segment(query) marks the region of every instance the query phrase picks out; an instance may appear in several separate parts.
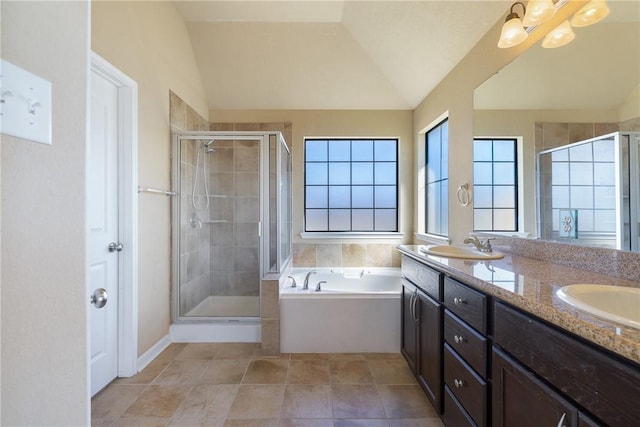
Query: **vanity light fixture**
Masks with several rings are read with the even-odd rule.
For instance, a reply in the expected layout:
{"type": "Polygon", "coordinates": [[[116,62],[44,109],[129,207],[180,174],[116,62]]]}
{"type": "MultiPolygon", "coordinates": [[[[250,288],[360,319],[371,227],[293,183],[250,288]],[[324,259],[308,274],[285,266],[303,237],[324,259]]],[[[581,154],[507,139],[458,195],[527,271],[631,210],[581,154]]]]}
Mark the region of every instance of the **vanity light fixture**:
{"type": "Polygon", "coordinates": [[[527,8],[522,22],[524,27],[528,27],[541,24],[555,15],[556,9],[553,0],[530,0],[527,4],[527,8]]]}
{"type": "Polygon", "coordinates": [[[526,15],[526,8],[524,4],[520,2],[516,2],[511,7],[509,15],[506,17],[497,46],[500,48],[507,48],[512,47],[521,43],[528,37],[528,33],[525,30],[519,15],[514,11],[515,5],[520,5],[523,10],[523,15],[526,15]]]}
{"type": "Polygon", "coordinates": [[[568,20],[566,20],[561,24],[553,30],[546,35],[542,43],[542,48],[555,48],[563,46],[572,41],[575,37],[575,33],[574,33],[568,20]]]}
{"type": "Polygon", "coordinates": [[[609,15],[610,11],[605,0],[592,0],[580,9],[571,19],[571,25],[574,27],[582,27],[594,24],[600,21],[609,15]]]}

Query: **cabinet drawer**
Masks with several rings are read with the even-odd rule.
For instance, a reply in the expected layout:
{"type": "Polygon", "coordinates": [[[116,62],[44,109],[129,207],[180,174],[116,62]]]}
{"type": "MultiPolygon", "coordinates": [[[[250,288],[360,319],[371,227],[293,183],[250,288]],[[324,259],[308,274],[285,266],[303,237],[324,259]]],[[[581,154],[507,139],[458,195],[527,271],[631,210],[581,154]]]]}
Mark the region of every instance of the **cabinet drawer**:
{"type": "Polygon", "coordinates": [[[409,257],[403,254],[401,265],[401,272],[402,276],[410,281],[416,285],[418,281],[418,271],[420,264],[416,261],[409,257]]]}
{"type": "Polygon", "coordinates": [[[402,276],[416,285],[431,297],[439,302],[442,301],[441,289],[442,287],[442,274],[439,272],[405,255],[402,259],[402,276]]]}
{"type": "Polygon", "coordinates": [[[487,404],[487,383],[480,377],[445,343],[444,358],[444,379],[446,384],[477,425],[481,427],[486,424],[487,404]]]}
{"type": "Polygon", "coordinates": [[[444,333],[445,341],[481,376],[486,378],[487,374],[487,368],[488,342],[487,338],[479,334],[447,310],[446,309],[444,323],[444,333]]]}
{"type": "Polygon", "coordinates": [[[444,406],[443,421],[445,426],[466,427],[476,427],[476,425],[465,411],[449,389],[449,388],[445,386],[444,406]]]}
{"type": "Polygon", "coordinates": [[[496,301],[494,315],[494,342],[540,376],[608,425],[612,426],[625,426],[636,425],[640,415],[640,366],[631,362],[625,362],[583,342],[556,328],[552,327],[533,317],[525,314],[502,303],[496,301]]]}
{"type": "Polygon", "coordinates": [[[444,284],[444,303],[447,308],[483,335],[487,335],[487,297],[484,295],[448,277],[445,277],[444,284]]]}

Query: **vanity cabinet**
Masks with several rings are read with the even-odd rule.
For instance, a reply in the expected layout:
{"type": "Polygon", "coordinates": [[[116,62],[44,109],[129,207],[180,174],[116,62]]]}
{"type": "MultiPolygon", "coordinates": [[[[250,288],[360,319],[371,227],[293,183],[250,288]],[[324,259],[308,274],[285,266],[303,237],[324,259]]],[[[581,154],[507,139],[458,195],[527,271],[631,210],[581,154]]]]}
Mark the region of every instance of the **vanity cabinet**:
{"type": "Polygon", "coordinates": [[[441,274],[425,266],[421,266],[411,260],[403,261],[402,318],[401,351],[418,382],[436,410],[441,414],[442,406],[442,306],[439,301],[439,295],[441,287],[441,274]]]}
{"type": "Polygon", "coordinates": [[[403,256],[402,266],[403,276],[402,353],[447,427],[472,426],[521,427],[525,426],[603,427],[628,427],[640,425],[640,365],[616,355],[512,305],[409,257],[403,256]]]}
{"type": "MultiPolygon", "coordinates": [[[[494,311],[494,345],[507,353],[525,369],[530,371],[550,388],[561,391],[561,398],[570,400],[580,406],[582,413],[578,414],[578,425],[583,426],[599,425],[587,414],[587,411],[608,426],[637,426],[640,419],[640,366],[612,355],[534,317],[504,303],[496,301],[494,311]]],[[[494,366],[494,417],[497,403],[502,398],[495,386],[495,382],[499,380],[494,366]]],[[[531,404],[524,408],[526,417],[540,417],[538,412],[531,404]]]]}
{"type": "Polygon", "coordinates": [[[481,427],[489,425],[488,414],[488,340],[486,335],[488,328],[488,297],[449,277],[445,277],[443,289],[444,313],[444,377],[445,389],[448,396],[444,405],[443,422],[448,426],[456,426],[459,419],[466,419],[473,425],[481,427]]]}

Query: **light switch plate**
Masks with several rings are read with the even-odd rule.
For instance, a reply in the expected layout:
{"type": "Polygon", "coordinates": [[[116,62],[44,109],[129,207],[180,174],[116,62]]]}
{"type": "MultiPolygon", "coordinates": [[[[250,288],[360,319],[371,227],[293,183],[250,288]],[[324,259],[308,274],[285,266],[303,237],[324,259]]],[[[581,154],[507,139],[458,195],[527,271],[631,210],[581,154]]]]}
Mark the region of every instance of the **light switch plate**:
{"type": "Polygon", "coordinates": [[[0,133],[46,144],[52,144],[52,83],[25,70],[5,60],[1,60],[0,67],[0,133]]]}

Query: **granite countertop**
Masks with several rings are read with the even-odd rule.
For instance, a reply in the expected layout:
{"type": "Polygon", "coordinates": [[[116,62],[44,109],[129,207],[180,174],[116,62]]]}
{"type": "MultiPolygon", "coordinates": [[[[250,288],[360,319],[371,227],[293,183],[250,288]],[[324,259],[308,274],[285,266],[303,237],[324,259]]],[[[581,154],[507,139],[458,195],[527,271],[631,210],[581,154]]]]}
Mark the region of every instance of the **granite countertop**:
{"type": "Polygon", "coordinates": [[[421,245],[399,245],[399,251],[462,281],[470,286],[496,298],[509,303],[633,362],[640,363],[640,330],[602,319],[576,309],[559,299],[554,292],[559,288],[571,284],[585,283],[640,287],[640,282],[623,279],[507,253],[503,259],[484,261],[447,258],[428,255],[420,252],[421,245]]]}

